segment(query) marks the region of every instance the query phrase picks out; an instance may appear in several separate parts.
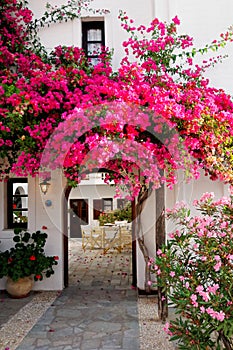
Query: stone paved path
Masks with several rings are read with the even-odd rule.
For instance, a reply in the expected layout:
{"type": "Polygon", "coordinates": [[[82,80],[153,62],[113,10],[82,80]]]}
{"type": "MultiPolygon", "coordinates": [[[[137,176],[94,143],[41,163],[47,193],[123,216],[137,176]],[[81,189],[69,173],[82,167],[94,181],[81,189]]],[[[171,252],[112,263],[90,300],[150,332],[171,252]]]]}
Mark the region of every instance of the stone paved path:
{"type": "MultiPolygon", "coordinates": [[[[33,291],[27,298],[17,299],[12,299],[8,294],[6,291],[1,290],[0,293],[0,327],[2,326],[12,317],[22,308],[26,305],[32,300],[34,296],[34,295],[33,291]]],[[[1,335],[0,333],[0,337],[1,339],[1,335]]],[[[1,348],[0,346],[0,350],[2,350],[1,348]]]]}
{"type": "Polygon", "coordinates": [[[120,254],[115,252],[110,252],[104,256],[100,252],[95,250],[87,254],[80,249],[80,243],[74,240],[70,240],[70,286],[64,290],[29,332],[28,334],[17,348],[17,350],[48,350],[52,349],[61,350],[112,350],[116,349],[129,350],[139,350],[139,332],[137,302],[137,292],[131,288],[131,252],[125,251],[120,254]]]}

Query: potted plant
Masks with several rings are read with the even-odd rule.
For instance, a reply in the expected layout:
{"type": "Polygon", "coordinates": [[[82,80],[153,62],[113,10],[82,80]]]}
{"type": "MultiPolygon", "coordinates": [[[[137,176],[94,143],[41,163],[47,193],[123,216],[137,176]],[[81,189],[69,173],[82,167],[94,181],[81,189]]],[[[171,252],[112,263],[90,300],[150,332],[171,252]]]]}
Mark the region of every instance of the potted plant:
{"type": "Polygon", "coordinates": [[[102,226],[107,223],[111,223],[114,224],[116,220],[117,221],[121,221],[126,220],[129,222],[133,221],[132,220],[132,210],[131,203],[128,203],[127,205],[122,208],[113,210],[108,212],[105,212],[101,213],[98,220],[99,220],[100,226],[102,226]]]}
{"type": "Polygon", "coordinates": [[[46,233],[38,231],[32,233],[18,228],[14,230],[14,234],[13,241],[15,242],[15,246],[6,251],[0,252],[0,278],[7,276],[6,289],[11,296],[16,297],[24,297],[28,295],[33,285],[33,280],[40,281],[45,277],[49,278],[54,272],[53,266],[57,264],[58,256],[46,256],[44,249],[47,237],[46,233]]]}

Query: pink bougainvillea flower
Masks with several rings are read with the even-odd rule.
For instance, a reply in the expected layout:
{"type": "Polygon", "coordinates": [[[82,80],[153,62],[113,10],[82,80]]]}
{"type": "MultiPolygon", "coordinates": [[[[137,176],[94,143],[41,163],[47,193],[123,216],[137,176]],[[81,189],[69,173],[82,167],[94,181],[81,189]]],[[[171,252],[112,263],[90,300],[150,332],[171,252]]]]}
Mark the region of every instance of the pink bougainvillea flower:
{"type": "Polygon", "coordinates": [[[180,25],[180,21],[178,17],[176,16],[171,20],[175,23],[173,24],[180,25]]]}

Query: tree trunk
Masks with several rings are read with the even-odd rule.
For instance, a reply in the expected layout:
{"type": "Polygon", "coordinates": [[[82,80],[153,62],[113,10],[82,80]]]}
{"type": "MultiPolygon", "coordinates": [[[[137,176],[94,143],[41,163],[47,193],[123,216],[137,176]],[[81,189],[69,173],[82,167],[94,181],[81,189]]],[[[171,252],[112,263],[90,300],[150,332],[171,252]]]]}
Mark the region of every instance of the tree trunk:
{"type": "MultiPolygon", "coordinates": [[[[146,247],[141,225],[141,213],[143,209],[146,199],[151,195],[152,191],[146,188],[143,192],[141,192],[138,198],[138,202],[136,207],[137,213],[137,239],[144,258],[145,264],[145,292],[150,293],[151,289],[147,282],[151,280],[149,265],[148,264],[149,260],[149,256],[147,247],[146,247]]],[[[163,244],[165,244],[165,206],[164,189],[164,185],[160,185],[162,186],[156,190],[156,225],[155,229],[156,241],[156,251],[162,248],[163,244]]],[[[158,314],[160,318],[164,323],[168,315],[168,307],[166,294],[163,292],[161,287],[158,287],[158,314]]]]}
{"type": "MultiPolygon", "coordinates": [[[[165,234],[165,202],[164,189],[164,185],[160,185],[162,186],[156,190],[156,255],[159,248],[160,250],[164,244],[166,239],[165,234]]],[[[168,315],[168,311],[167,298],[161,287],[158,287],[158,311],[159,317],[164,323],[166,319],[168,315]]]]}
{"type": "Polygon", "coordinates": [[[150,293],[151,289],[149,283],[148,285],[148,281],[150,281],[150,271],[148,263],[149,261],[149,257],[148,250],[145,244],[144,236],[142,231],[141,220],[141,213],[143,209],[146,199],[150,196],[151,192],[147,187],[144,191],[139,194],[138,198],[138,202],[136,207],[137,217],[137,240],[139,244],[140,249],[143,255],[145,263],[145,282],[144,286],[146,293],[150,293]]]}
{"type": "Polygon", "coordinates": [[[233,350],[233,345],[231,341],[226,337],[225,336],[222,331],[219,333],[219,336],[222,341],[224,345],[226,350],[233,350]]]}

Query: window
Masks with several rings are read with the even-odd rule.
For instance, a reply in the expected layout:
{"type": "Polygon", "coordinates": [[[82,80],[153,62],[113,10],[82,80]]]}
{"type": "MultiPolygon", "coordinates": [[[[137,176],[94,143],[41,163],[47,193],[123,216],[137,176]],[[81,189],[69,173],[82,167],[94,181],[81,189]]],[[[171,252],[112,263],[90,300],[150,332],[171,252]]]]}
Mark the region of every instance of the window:
{"type": "Polygon", "coordinates": [[[111,198],[106,198],[104,199],[94,199],[93,202],[93,218],[94,220],[98,220],[99,217],[102,212],[108,212],[112,210],[113,210],[113,199],[111,198]]]}
{"type": "Polygon", "coordinates": [[[94,199],[93,202],[93,218],[94,220],[98,220],[99,217],[102,211],[102,200],[100,199],[94,199]]]}
{"type": "Polygon", "coordinates": [[[82,22],[82,46],[87,56],[90,60],[93,65],[97,64],[98,62],[98,56],[101,51],[101,47],[105,46],[104,27],[104,21],[92,21],[88,22],[82,22]]]}
{"type": "Polygon", "coordinates": [[[119,209],[123,209],[129,202],[129,201],[123,198],[118,198],[117,201],[117,208],[119,209]]]}
{"type": "Polygon", "coordinates": [[[103,210],[104,212],[108,212],[112,210],[113,208],[113,199],[111,198],[106,198],[108,199],[103,199],[103,210]]]}
{"type": "Polygon", "coordinates": [[[8,228],[12,228],[19,227],[26,228],[28,220],[28,186],[27,179],[23,178],[15,178],[13,179],[9,179],[7,185],[7,204],[8,224],[8,228]]]}

